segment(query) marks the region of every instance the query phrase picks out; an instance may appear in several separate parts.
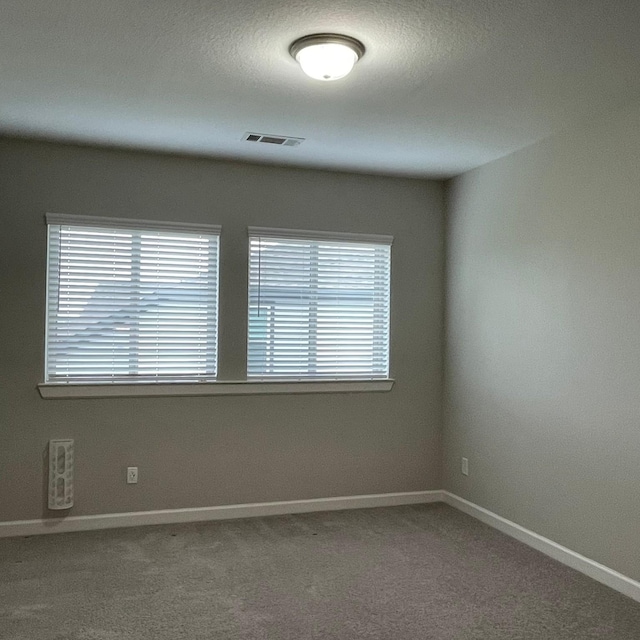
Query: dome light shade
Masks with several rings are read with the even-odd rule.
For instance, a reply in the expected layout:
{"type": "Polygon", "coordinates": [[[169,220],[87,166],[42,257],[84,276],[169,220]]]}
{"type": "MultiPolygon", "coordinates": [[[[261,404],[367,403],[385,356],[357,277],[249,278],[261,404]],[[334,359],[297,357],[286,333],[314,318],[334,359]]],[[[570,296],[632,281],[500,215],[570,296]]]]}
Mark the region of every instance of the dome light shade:
{"type": "Polygon", "coordinates": [[[365,50],[363,44],[351,37],[333,34],[314,34],[296,40],[290,47],[290,53],[298,62],[305,73],[312,78],[323,81],[333,81],[344,77],[352,70],[355,64],[362,56],[365,50]]]}

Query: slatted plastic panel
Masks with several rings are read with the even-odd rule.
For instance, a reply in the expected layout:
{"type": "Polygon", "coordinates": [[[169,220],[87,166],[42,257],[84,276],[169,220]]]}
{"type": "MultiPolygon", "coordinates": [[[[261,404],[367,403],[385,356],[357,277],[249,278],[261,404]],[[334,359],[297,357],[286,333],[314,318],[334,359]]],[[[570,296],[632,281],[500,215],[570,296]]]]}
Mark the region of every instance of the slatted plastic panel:
{"type": "Polygon", "coordinates": [[[72,507],[74,502],[74,442],[71,438],[62,440],[49,440],[49,465],[48,508],[54,510],[68,509],[72,507]]]}
{"type": "Polygon", "coordinates": [[[248,378],[311,379],[371,379],[388,378],[389,372],[390,243],[364,242],[270,236],[263,234],[250,236],[248,367],[248,378]]]}
{"type": "Polygon", "coordinates": [[[91,383],[96,382],[146,382],[214,380],[216,376],[217,356],[219,234],[186,233],[170,230],[116,228],[49,224],[46,378],[49,382],[91,383]]]}

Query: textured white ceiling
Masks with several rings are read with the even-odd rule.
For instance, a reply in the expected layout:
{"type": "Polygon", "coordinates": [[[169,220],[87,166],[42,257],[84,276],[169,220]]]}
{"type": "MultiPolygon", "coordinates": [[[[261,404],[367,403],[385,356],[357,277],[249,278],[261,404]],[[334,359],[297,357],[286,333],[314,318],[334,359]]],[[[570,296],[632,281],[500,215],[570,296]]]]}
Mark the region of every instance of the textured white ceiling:
{"type": "Polygon", "coordinates": [[[640,94],[640,0],[21,0],[0,0],[0,133],[142,147],[286,164],[421,176],[450,176],[500,157],[575,122],[616,107],[640,94]],[[288,54],[288,44],[301,35],[325,31],[346,33],[363,41],[368,51],[349,77],[333,83],[321,83],[307,78],[288,54]],[[283,148],[245,142],[241,138],[246,130],[307,138],[300,147],[283,148]]]}

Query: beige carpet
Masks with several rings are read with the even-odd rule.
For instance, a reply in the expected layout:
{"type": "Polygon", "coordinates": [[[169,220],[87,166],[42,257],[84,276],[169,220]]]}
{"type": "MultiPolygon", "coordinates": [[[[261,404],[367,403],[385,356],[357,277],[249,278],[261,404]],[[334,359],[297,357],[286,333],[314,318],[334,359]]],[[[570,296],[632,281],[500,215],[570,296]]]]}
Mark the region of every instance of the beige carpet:
{"type": "Polygon", "coordinates": [[[0,637],[4,640],[194,640],[214,639],[282,640],[327,639],[450,640],[492,639],[511,640],[638,640],[640,636],[640,605],[445,505],[437,504],[277,517],[0,540],[0,637]]]}

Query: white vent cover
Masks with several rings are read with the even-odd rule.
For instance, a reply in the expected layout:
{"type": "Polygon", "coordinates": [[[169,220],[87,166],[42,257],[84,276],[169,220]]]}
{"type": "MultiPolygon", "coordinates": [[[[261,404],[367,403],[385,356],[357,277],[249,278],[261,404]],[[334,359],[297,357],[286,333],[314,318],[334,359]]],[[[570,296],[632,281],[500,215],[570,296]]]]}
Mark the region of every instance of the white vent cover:
{"type": "Polygon", "coordinates": [[[62,440],[50,440],[49,445],[49,481],[48,504],[49,509],[55,510],[68,509],[73,506],[73,476],[74,454],[74,442],[71,438],[62,440]]]}
{"type": "Polygon", "coordinates": [[[243,135],[243,140],[247,141],[267,144],[279,146],[286,146],[293,147],[298,146],[306,139],[300,138],[284,136],[248,132],[243,135]]]}

